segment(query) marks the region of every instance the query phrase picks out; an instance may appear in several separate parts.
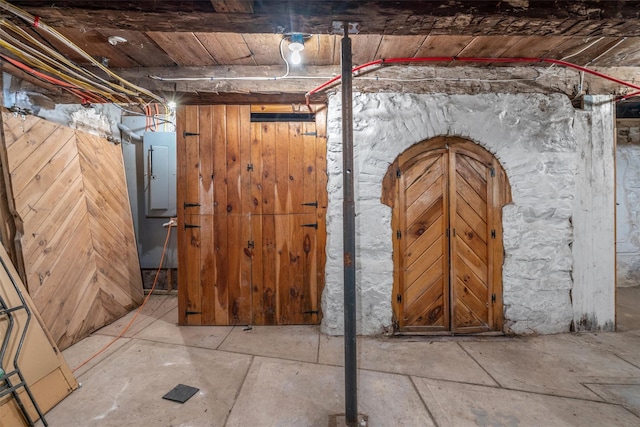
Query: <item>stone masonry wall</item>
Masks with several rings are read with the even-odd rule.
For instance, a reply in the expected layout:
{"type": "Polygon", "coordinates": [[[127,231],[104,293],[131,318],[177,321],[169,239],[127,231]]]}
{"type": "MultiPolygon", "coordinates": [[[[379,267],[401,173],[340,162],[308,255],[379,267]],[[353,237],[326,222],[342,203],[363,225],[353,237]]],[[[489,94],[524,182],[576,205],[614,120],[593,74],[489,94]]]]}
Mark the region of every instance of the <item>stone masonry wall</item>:
{"type": "Polygon", "coordinates": [[[617,222],[617,286],[622,287],[636,286],[640,285],[640,119],[622,119],[617,122],[616,176],[617,210],[616,214],[617,222]]]}
{"type": "MultiPolygon", "coordinates": [[[[380,202],[382,179],[388,167],[401,152],[421,141],[443,135],[461,136],[476,142],[495,155],[505,169],[511,183],[513,203],[503,209],[505,260],[503,270],[505,321],[505,331],[517,333],[555,333],[569,331],[574,317],[571,298],[573,258],[572,252],[574,195],[579,143],[587,139],[589,113],[573,109],[568,99],[561,95],[425,95],[386,93],[367,94],[355,93],[354,98],[354,144],[356,187],[358,334],[379,334],[391,326],[391,295],[393,279],[391,209],[380,202]]],[[[322,299],[323,317],[322,330],[330,334],[341,334],[343,325],[342,214],[341,99],[339,93],[329,96],[328,143],[329,204],[327,214],[327,247],[326,284],[322,299]]]]}

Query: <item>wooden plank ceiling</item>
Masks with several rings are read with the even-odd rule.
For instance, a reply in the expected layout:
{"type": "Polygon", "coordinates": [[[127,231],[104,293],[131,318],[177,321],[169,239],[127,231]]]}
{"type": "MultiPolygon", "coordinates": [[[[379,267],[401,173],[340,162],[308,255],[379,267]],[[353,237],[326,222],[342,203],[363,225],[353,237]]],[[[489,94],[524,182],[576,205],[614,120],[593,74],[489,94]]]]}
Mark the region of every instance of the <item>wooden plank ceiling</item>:
{"type": "MultiPolygon", "coordinates": [[[[579,65],[594,67],[640,67],[640,1],[583,1],[565,2],[543,1],[345,1],[295,2],[276,0],[214,0],[168,1],[146,0],[130,2],[62,0],[56,1],[19,0],[11,2],[38,16],[73,42],[112,68],[133,73],[138,77],[136,83],[154,87],[147,76],[161,71],[165,75],[188,77],[210,76],[203,70],[182,69],[185,67],[206,67],[218,73],[223,69],[239,76],[257,75],[245,67],[284,66],[279,46],[284,34],[299,32],[309,35],[302,53],[304,65],[293,69],[297,75],[304,75],[307,67],[337,67],[340,61],[340,35],[333,35],[333,23],[344,20],[357,23],[358,34],[353,35],[354,64],[360,64],[381,58],[434,56],[495,57],[544,57],[568,60],[579,65]],[[110,36],[120,36],[128,41],[114,46],[107,41],[110,36]]],[[[75,62],[86,65],[86,60],[38,28],[31,29],[75,62]]],[[[473,65],[491,68],[502,64],[486,63],[473,65]]],[[[444,62],[436,65],[449,67],[460,63],[444,62]]],[[[252,88],[246,91],[269,92],[264,87],[259,90],[252,88]]],[[[289,54],[286,41],[283,47],[285,55],[289,54]]]]}

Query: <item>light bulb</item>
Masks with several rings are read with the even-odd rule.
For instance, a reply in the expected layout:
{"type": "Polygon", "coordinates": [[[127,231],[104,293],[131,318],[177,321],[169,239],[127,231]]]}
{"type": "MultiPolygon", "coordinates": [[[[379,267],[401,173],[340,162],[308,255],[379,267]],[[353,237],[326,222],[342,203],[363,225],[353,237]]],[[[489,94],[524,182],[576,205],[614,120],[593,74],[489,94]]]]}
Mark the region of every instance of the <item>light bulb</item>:
{"type": "Polygon", "coordinates": [[[292,52],[291,55],[290,60],[291,58],[291,63],[295,65],[299,65],[301,62],[301,56],[299,51],[296,50],[292,52]]]}
{"type": "Polygon", "coordinates": [[[171,110],[174,110],[176,107],[176,103],[174,101],[170,101],[167,105],[171,110]]]}

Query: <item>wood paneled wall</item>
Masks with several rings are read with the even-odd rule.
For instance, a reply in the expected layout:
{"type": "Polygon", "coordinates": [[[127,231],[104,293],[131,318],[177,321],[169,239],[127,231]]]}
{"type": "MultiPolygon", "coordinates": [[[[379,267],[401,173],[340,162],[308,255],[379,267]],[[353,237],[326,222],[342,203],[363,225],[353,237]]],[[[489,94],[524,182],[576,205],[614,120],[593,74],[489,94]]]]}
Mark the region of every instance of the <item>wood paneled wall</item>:
{"type": "Polygon", "coordinates": [[[63,349],[78,341],[97,329],[117,319],[142,301],[143,295],[140,270],[125,177],[121,148],[104,139],[32,116],[24,118],[2,112],[4,135],[1,152],[10,206],[16,221],[16,242],[18,263],[26,280],[28,290],[58,346],[63,349]]]}

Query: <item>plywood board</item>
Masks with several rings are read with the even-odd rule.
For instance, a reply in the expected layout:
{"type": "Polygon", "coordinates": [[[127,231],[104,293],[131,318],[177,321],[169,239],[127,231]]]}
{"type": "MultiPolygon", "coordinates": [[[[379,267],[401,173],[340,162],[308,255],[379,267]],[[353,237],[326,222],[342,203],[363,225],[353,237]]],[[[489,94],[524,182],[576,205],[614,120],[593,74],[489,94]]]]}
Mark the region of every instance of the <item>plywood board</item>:
{"type": "MultiPolygon", "coordinates": [[[[15,322],[7,354],[1,363],[6,372],[16,368],[13,364],[20,336],[26,327],[26,333],[25,340],[18,359],[18,365],[41,411],[45,413],[78,387],[77,383],[72,373],[55,344],[50,338],[33,302],[29,296],[17,272],[11,263],[4,248],[0,245],[0,257],[6,268],[0,265],[0,295],[8,307],[16,307],[23,304],[12,282],[12,278],[33,314],[27,328],[27,316],[26,311],[22,310],[14,311],[12,315],[15,322]]],[[[3,425],[22,426],[27,424],[15,400],[10,394],[0,398],[0,419],[3,425]]],[[[37,419],[37,412],[22,387],[18,393],[32,420],[37,419]]],[[[7,331],[8,321],[6,316],[2,315],[0,319],[0,336],[4,337],[7,331]]],[[[11,382],[15,383],[20,380],[14,375],[11,382]]]]}

